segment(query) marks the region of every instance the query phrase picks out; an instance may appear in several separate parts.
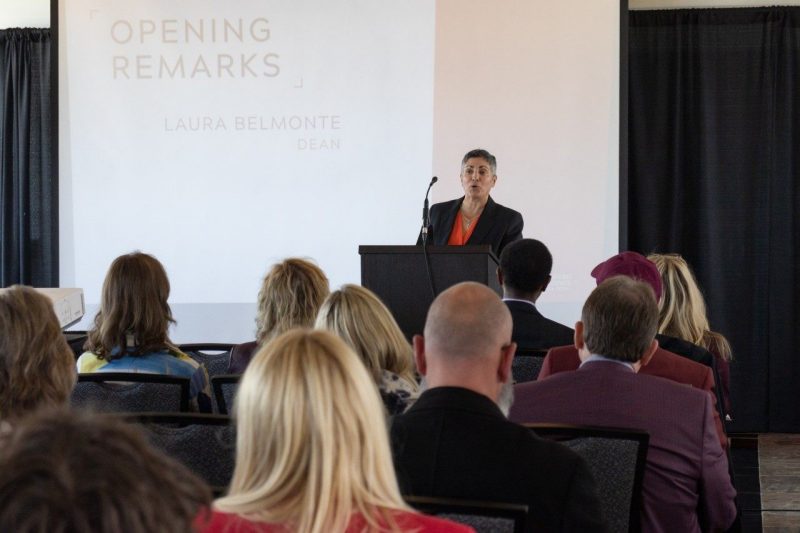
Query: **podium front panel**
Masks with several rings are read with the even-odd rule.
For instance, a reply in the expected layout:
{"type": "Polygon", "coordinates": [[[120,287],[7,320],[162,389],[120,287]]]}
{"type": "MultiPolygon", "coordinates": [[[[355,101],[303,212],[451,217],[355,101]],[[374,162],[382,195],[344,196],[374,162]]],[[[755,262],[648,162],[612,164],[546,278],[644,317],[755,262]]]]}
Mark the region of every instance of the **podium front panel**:
{"type": "MultiPolygon", "coordinates": [[[[422,334],[428,309],[434,299],[422,246],[362,246],[358,248],[361,256],[361,285],[376,293],[391,311],[403,332],[409,340],[414,334],[422,334]]],[[[475,246],[428,246],[427,251],[435,290],[437,294],[457,283],[464,281],[472,281],[485,284],[501,295],[501,289],[496,277],[497,261],[488,245],[475,246]]]]}

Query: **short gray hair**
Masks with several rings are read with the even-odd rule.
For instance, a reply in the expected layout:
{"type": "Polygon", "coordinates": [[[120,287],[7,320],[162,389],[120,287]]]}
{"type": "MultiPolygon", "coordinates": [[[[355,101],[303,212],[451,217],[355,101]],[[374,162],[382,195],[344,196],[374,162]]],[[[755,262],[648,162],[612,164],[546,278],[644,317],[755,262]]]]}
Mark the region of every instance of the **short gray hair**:
{"type": "Polygon", "coordinates": [[[645,283],[623,276],[616,276],[606,280],[593,290],[583,307],[582,314],[582,321],[584,325],[584,341],[588,350],[592,353],[627,362],[638,362],[652,342],[657,331],[659,312],[653,289],[645,283]]]}
{"type": "Polygon", "coordinates": [[[484,149],[473,149],[465,154],[462,159],[461,168],[461,174],[463,174],[463,170],[467,162],[471,158],[481,158],[487,161],[490,167],[492,174],[496,176],[496,172],[497,164],[496,157],[486,150],[484,149]]]}

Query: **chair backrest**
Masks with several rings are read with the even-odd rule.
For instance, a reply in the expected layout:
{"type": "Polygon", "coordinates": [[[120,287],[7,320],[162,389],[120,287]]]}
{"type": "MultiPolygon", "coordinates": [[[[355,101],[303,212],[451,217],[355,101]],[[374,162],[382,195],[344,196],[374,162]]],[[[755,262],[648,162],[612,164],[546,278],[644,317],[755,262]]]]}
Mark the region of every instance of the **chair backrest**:
{"type": "Polygon", "coordinates": [[[196,361],[204,365],[210,377],[218,375],[226,374],[231,350],[236,345],[225,343],[192,343],[178,345],[179,350],[193,358],[196,361]]]}
{"type": "Polygon", "coordinates": [[[518,383],[532,381],[536,380],[543,364],[547,351],[529,350],[517,350],[512,363],[512,374],[515,382],[518,383]]]}
{"type": "Polygon", "coordinates": [[[415,496],[404,496],[405,501],[412,507],[421,512],[468,525],[475,529],[479,533],[521,533],[525,531],[528,512],[528,506],[523,504],[516,504],[497,502],[482,502],[443,498],[439,498],[415,496]]]}
{"type": "Polygon", "coordinates": [[[65,339],[76,357],[79,357],[84,351],[83,347],[88,337],[87,331],[83,330],[70,330],[64,332],[65,339]]]}
{"type": "Polygon", "coordinates": [[[638,532],[641,528],[642,485],[649,442],[649,435],[646,431],[634,429],[595,427],[537,423],[524,425],[541,437],[561,442],[585,459],[595,480],[605,518],[610,531],[622,531],[638,532]]]}
{"type": "Polygon", "coordinates": [[[215,493],[222,493],[230,483],[235,464],[235,429],[230,416],[207,414],[188,414],[143,413],[123,415],[127,421],[140,424],[144,427],[151,443],[168,455],[181,462],[210,485],[215,493]]]}
{"type": "Polygon", "coordinates": [[[71,404],[76,407],[89,408],[103,412],[168,412],[189,411],[190,378],[144,373],[104,372],[80,373],[71,397],[71,404]]]}
{"type": "Polygon", "coordinates": [[[211,383],[217,405],[217,409],[220,414],[227,415],[231,413],[233,406],[234,399],[239,383],[241,376],[240,374],[229,374],[216,376],[211,378],[211,383]]]}

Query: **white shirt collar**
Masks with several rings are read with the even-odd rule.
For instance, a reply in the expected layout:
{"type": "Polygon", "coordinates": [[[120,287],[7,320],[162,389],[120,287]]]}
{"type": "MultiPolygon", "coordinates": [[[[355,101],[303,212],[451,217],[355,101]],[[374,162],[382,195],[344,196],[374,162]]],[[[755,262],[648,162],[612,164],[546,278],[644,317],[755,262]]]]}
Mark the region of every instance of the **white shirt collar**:
{"type": "Polygon", "coordinates": [[[501,299],[505,302],[520,302],[528,304],[534,307],[535,309],[535,305],[532,301],[523,299],[505,298],[501,299]]]}
{"type": "Polygon", "coordinates": [[[604,361],[613,362],[625,366],[635,373],[635,368],[633,364],[628,362],[618,360],[610,358],[597,354],[591,354],[587,359],[582,362],[579,366],[580,367],[587,363],[597,361],[604,361]]]}

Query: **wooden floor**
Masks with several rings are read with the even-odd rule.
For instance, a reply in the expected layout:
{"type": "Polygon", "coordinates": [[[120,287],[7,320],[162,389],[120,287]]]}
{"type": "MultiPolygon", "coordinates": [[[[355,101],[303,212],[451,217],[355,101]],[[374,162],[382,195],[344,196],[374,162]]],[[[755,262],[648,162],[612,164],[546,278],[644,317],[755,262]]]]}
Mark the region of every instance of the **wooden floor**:
{"type": "Polygon", "coordinates": [[[762,531],[771,533],[784,532],[800,532],[800,434],[753,434],[751,435],[738,435],[733,438],[731,452],[734,468],[739,502],[742,512],[742,530],[746,533],[754,533],[762,531]]]}
{"type": "Polygon", "coordinates": [[[759,435],[758,452],[761,495],[762,523],[763,531],[767,532],[800,531],[800,434],[763,434],[759,435]]]}

